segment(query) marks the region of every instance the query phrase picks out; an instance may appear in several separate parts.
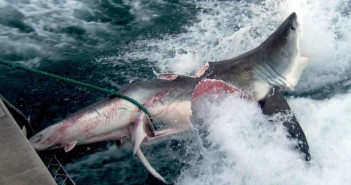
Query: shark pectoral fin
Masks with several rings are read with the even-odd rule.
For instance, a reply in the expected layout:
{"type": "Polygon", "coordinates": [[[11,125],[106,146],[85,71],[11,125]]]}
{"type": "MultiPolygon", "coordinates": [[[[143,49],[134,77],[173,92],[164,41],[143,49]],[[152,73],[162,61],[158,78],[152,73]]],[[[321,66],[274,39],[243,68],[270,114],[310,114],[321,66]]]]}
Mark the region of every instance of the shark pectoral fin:
{"type": "Polygon", "coordinates": [[[139,146],[138,145],[136,152],[136,153],[138,157],[141,161],[144,166],[148,171],[148,172],[156,178],[160,180],[165,183],[167,183],[167,181],[153,168],[142,152],[139,146]]]}
{"type": "Polygon", "coordinates": [[[135,155],[140,145],[146,137],[150,137],[154,136],[154,129],[149,118],[145,113],[141,113],[139,117],[133,122],[133,125],[131,129],[131,134],[133,146],[133,154],[135,155]]]}
{"type": "Polygon", "coordinates": [[[192,99],[196,99],[196,98],[204,95],[213,94],[228,93],[232,93],[239,92],[239,89],[238,89],[234,86],[227,83],[221,80],[208,79],[204,79],[206,80],[203,80],[197,84],[192,94],[192,99]]]}
{"type": "Polygon", "coordinates": [[[290,119],[286,120],[283,121],[283,126],[287,129],[289,136],[289,138],[296,139],[297,139],[298,142],[296,148],[300,150],[305,156],[305,161],[310,161],[311,157],[311,156],[307,139],[302,128],[297,119],[293,113],[288,103],[277,87],[275,87],[271,92],[269,96],[268,96],[260,102],[262,107],[262,113],[269,116],[279,113],[290,115],[290,119]]]}
{"type": "Polygon", "coordinates": [[[65,152],[69,152],[70,151],[75,147],[78,142],[79,141],[73,141],[71,142],[66,145],[65,144],[64,150],[65,152]]]}

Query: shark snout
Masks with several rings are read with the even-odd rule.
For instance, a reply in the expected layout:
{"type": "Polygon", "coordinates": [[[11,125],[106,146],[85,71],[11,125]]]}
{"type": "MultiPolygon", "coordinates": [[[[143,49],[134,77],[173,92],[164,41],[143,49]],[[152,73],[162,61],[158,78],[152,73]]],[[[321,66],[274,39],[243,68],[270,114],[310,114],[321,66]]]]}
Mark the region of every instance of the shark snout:
{"type": "Polygon", "coordinates": [[[48,149],[54,145],[55,145],[56,139],[56,137],[54,137],[56,129],[56,125],[53,125],[43,130],[35,135],[29,139],[29,141],[33,148],[37,151],[48,149]]]}
{"type": "Polygon", "coordinates": [[[297,20],[297,15],[294,11],[293,14],[292,12],[288,18],[293,20],[297,20]]]}
{"type": "Polygon", "coordinates": [[[290,23],[290,27],[293,31],[294,30],[298,29],[299,25],[297,14],[294,12],[288,17],[288,19],[286,20],[290,20],[288,22],[290,23]]]}

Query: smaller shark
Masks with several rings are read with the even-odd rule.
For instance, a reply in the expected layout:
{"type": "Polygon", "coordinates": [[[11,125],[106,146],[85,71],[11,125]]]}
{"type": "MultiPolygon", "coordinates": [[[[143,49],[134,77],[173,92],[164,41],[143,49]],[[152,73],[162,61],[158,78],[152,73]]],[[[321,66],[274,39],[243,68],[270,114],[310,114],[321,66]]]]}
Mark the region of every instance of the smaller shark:
{"type": "MultiPolygon", "coordinates": [[[[296,13],[292,13],[278,28],[271,36],[258,47],[232,59],[215,62],[211,62],[198,71],[194,77],[171,74],[163,74],[159,78],[148,81],[135,82],[124,86],[119,92],[134,99],[146,107],[154,120],[160,121],[165,124],[162,130],[155,130],[148,116],[132,103],[121,98],[112,98],[104,100],[88,107],[61,121],[39,132],[29,140],[34,149],[38,151],[63,147],[66,152],[71,151],[77,144],[85,144],[109,140],[115,140],[122,144],[127,140],[131,141],[133,145],[133,153],[137,155],[145,167],[153,176],[162,181],[167,182],[151,165],[142,153],[140,146],[143,141],[151,140],[191,129],[191,117],[194,110],[191,103],[205,94],[212,94],[225,93],[234,94],[241,93],[242,97],[257,101],[262,105],[263,113],[271,114],[275,111],[285,111],[290,109],[283,97],[276,103],[269,92],[274,88],[291,89],[298,83],[300,76],[307,63],[307,58],[300,55],[298,42],[299,36],[299,25],[296,13]],[[272,105],[282,103],[287,105],[281,110],[272,105]],[[272,111],[268,110],[270,106],[272,111]]],[[[304,141],[301,147],[304,154],[309,156],[308,144],[302,129],[293,131],[291,125],[298,124],[296,119],[291,123],[285,123],[289,133],[298,134],[291,137],[304,141]]]]}

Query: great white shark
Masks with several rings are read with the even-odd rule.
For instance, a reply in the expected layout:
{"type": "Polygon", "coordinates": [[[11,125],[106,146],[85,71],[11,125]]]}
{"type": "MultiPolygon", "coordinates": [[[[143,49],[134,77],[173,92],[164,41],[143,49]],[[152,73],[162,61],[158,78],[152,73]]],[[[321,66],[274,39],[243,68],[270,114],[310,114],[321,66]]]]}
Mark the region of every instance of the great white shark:
{"type": "MultiPolygon", "coordinates": [[[[59,122],[44,129],[28,140],[37,151],[63,147],[67,153],[77,145],[110,140],[115,140],[122,144],[129,139],[133,145],[133,153],[137,155],[148,171],[159,180],[166,182],[164,178],[152,167],[141,151],[140,144],[144,141],[150,140],[191,129],[191,118],[193,110],[191,105],[193,101],[205,94],[232,93],[241,93],[243,97],[259,102],[264,113],[269,115],[275,112],[291,110],[279,92],[272,93],[274,89],[292,89],[298,82],[301,74],[307,63],[307,58],[300,55],[299,44],[300,27],[296,13],[292,13],[261,45],[243,54],[231,59],[209,63],[199,70],[196,76],[184,76],[173,74],[163,74],[159,78],[147,81],[141,81],[125,85],[119,92],[136,100],[148,109],[153,120],[160,121],[165,124],[162,130],[155,130],[148,116],[132,103],[121,98],[110,98],[92,105],[59,122]],[[277,108],[277,104],[285,105],[277,108]]],[[[302,141],[300,149],[306,156],[309,161],[308,143],[296,119],[285,124],[291,136],[302,141]],[[296,125],[300,128],[296,129],[290,125],[296,125]]]]}

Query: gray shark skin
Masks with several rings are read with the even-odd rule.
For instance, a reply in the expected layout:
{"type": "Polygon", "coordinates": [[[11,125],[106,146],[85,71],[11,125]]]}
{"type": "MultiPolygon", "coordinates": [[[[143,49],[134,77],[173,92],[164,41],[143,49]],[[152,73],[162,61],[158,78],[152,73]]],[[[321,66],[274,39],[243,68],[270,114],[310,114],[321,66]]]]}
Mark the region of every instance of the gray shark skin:
{"type": "MultiPolygon", "coordinates": [[[[148,171],[159,180],[166,182],[164,178],[152,167],[143,154],[140,147],[142,142],[191,129],[191,122],[192,110],[192,101],[206,94],[230,93],[243,92],[244,96],[256,101],[265,102],[263,110],[275,101],[265,101],[270,90],[275,86],[284,89],[291,89],[296,85],[306,64],[306,59],[300,56],[298,43],[299,33],[299,26],[296,13],[292,13],[266,41],[256,48],[232,59],[210,63],[194,77],[171,74],[165,74],[156,79],[128,84],[118,91],[136,100],[148,109],[153,120],[162,121],[165,125],[162,130],[155,130],[148,117],[133,104],[125,100],[117,98],[111,98],[92,105],[65,119],[43,130],[28,140],[37,151],[64,147],[66,152],[73,149],[75,145],[92,143],[109,140],[115,140],[122,144],[129,139],[133,145],[133,153],[137,155],[148,171]]],[[[286,103],[284,97],[278,101],[286,103]]],[[[303,134],[304,140],[307,147],[307,141],[303,134]]],[[[288,106],[283,110],[290,110],[288,106]]],[[[262,112],[268,114],[272,112],[262,112]]]]}
{"type": "Polygon", "coordinates": [[[269,89],[273,86],[278,86],[285,89],[292,89],[297,83],[304,68],[307,63],[308,59],[299,55],[299,33],[300,31],[296,13],[292,13],[278,28],[273,34],[258,47],[232,59],[209,63],[208,69],[204,75],[205,77],[223,80],[236,86],[251,94],[257,100],[263,99],[268,93],[269,89]]]}

